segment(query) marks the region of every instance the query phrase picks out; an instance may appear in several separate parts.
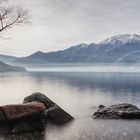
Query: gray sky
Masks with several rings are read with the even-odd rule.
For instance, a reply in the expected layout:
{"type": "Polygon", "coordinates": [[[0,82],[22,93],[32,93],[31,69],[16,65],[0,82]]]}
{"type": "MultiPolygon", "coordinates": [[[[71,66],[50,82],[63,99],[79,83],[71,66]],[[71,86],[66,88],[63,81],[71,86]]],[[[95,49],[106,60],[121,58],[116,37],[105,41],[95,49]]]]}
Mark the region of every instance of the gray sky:
{"type": "MultiPolygon", "coordinates": [[[[9,54],[19,56],[25,56],[30,54],[36,51],[42,51],[46,52],[68,48],[69,47],[81,43],[97,43],[113,35],[130,33],[140,34],[140,0],[17,0],[17,3],[24,6],[30,10],[31,10],[32,21],[32,25],[28,26],[16,27],[6,33],[5,32],[5,36],[11,38],[6,40],[0,39],[0,53],[5,54],[9,54]]],[[[11,2],[14,0],[10,0],[11,2]]]]}

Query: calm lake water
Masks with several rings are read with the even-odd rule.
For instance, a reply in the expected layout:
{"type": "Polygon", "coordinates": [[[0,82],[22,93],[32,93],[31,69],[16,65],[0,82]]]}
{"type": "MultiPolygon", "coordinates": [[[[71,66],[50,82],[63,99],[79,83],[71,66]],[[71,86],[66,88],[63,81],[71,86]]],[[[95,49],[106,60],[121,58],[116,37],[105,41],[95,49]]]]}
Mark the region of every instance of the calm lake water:
{"type": "Polygon", "coordinates": [[[0,89],[1,93],[0,104],[2,105],[7,104],[18,103],[22,103],[24,97],[35,92],[41,92],[45,94],[65,110],[75,117],[75,121],[62,127],[58,127],[50,125],[46,128],[46,132],[45,139],[48,140],[140,140],[140,121],[102,120],[93,120],[92,115],[97,108],[98,105],[102,104],[106,105],[110,105],[118,103],[131,103],[139,107],[140,107],[140,72],[129,69],[129,71],[117,71],[114,67],[112,71],[103,67],[102,71],[97,70],[92,70],[91,67],[84,67],[84,69],[66,70],[66,68],[52,68],[44,69],[39,71],[35,71],[24,73],[6,73],[0,74],[0,89]]]}

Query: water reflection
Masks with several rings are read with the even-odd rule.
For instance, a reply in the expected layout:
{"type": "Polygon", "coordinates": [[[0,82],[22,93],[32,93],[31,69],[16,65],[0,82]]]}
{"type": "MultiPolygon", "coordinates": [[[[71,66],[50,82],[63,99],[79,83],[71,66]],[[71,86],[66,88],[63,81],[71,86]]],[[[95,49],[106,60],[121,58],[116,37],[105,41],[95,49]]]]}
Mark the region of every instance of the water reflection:
{"type": "Polygon", "coordinates": [[[49,80],[59,81],[73,87],[78,87],[82,89],[88,88],[92,90],[96,88],[98,88],[108,90],[112,90],[115,92],[122,90],[126,90],[134,92],[139,91],[140,91],[140,74],[138,73],[96,73],[98,72],[94,73],[90,72],[91,73],[81,72],[60,72],[51,72],[39,73],[35,72],[31,75],[34,76],[38,79],[39,77],[42,82],[45,73],[48,79],[49,77],[49,80]]]}
{"type": "Polygon", "coordinates": [[[41,81],[42,81],[46,80],[53,83],[53,85],[58,84],[59,82],[59,86],[61,86],[65,87],[70,91],[73,89],[78,92],[75,93],[78,94],[80,93],[80,96],[84,96],[86,95],[88,96],[89,94],[95,98],[95,96],[100,96],[100,99],[106,97],[104,96],[112,98],[112,103],[113,101],[114,103],[113,98],[118,100],[117,101],[117,102],[121,102],[126,101],[140,105],[139,104],[140,98],[139,100],[140,94],[139,95],[140,89],[140,73],[95,73],[77,72],[79,73],[73,72],[53,72],[37,73],[36,72],[31,74],[34,78],[38,79],[39,76],[40,80],[41,81]],[[45,74],[47,79],[45,79],[44,74],[45,74]]]}

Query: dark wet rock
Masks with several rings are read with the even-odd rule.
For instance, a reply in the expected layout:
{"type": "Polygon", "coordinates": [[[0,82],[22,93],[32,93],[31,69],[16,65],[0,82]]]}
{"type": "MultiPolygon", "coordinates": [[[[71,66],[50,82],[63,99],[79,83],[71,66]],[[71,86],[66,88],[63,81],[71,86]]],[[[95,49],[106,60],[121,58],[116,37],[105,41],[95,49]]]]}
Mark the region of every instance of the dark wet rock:
{"type": "Polygon", "coordinates": [[[44,133],[35,131],[36,132],[25,133],[15,134],[11,134],[7,135],[3,134],[0,135],[0,140],[45,140],[44,135],[44,133]]]}
{"type": "Polygon", "coordinates": [[[98,109],[99,107],[99,109],[104,108],[106,107],[103,105],[99,105],[98,109]]]}
{"type": "Polygon", "coordinates": [[[24,118],[27,117],[25,118],[32,116],[33,116],[33,117],[42,113],[45,109],[45,108],[44,104],[35,102],[31,102],[33,103],[21,104],[10,105],[2,106],[2,107],[6,117],[9,121],[11,120],[15,120],[24,118]]]}
{"type": "Polygon", "coordinates": [[[37,92],[35,93],[32,94],[32,95],[25,97],[23,103],[36,102],[42,103],[46,106],[46,110],[47,109],[54,105],[55,103],[48,98],[48,97],[41,93],[37,92]]]}
{"type": "Polygon", "coordinates": [[[52,106],[48,109],[44,111],[44,116],[48,121],[57,125],[61,125],[69,122],[74,119],[73,117],[57,105],[56,104],[52,106]]]}
{"type": "Polygon", "coordinates": [[[41,117],[37,117],[33,118],[29,118],[28,120],[24,120],[16,123],[12,129],[12,134],[15,134],[25,132],[23,133],[27,132],[31,132],[38,131],[43,132],[45,128],[45,124],[46,125],[41,117]]]}
{"type": "Polygon", "coordinates": [[[5,115],[3,107],[0,107],[0,123],[7,120],[6,115],[5,115]]]}
{"type": "Polygon", "coordinates": [[[93,118],[96,119],[140,119],[140,109],[135,106],[131,104],[125,103],[121,104],[118,104],[107,107],[106,107],[102,105],[100,105],[97,111],[93,114],[93,118]]]}
{"type": "Polygon", "coordinates": [[[33,94],[29,96],[24,99],[24,103],[33,102],[34,102],[34,101],[43,103],[46,107],[46,110],[44,112],[44,118],[50,122],[55,124],[57,125],[61,125],[66,123],[69,122],[74,119],[73,117],[61,108],[55,103],[48,98],[48,97],[41,93],[33,93],[33,94]]]}
{"type": "Polygon", "coordinates": [[[21,133],[26,132],[37,131],[41,131],[45,128],[45,124],[42,115],[44,110],[46,109],[44,104],[35,102],[31,102],[33,103],[22,104],[18,104],[2,106],[0,108],[0,133],[3,134],[3,133],[6,134],[21,133]]]}
{"type": "Polygon", "coordinates": [[[12,135],[12,137],[15,133],[17,135],[25,133],[34,132],[36,131],[41,133],[45,131],[46,126],[48,122],[51,122],[55,124],[60,125],[64,124],[73,120],[73,117],[65,111],[52,101],[44,95],[40,93],[35,93],[25,98],[23,104],[17,104],[0,106],[0,135],[4,135],[2,134],[8,135],[12,135]]]}
{"type": "Polygon", "coordinates": [[[38,116],[38,117],[24,119],[20,120],[12,121],[5,123],[1,124],[0,127],[0,134],[16,134],[25,133],[38,131],[39,132],[43,132],[45,129],[45,124],[42,120],[41,117],[38,116]]]}

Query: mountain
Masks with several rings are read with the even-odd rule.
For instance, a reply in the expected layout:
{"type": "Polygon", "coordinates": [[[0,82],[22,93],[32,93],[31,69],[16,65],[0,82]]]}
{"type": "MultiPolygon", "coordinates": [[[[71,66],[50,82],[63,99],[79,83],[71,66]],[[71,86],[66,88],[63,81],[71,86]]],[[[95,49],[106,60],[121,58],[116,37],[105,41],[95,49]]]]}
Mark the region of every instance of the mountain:
{"type": "Polygon", "coordinates": [[[24,67],[12,66],[7,64],[1,61],[0,62],[0,72],[23,72],[27,70],[23,68],[24,67]]]}
{"type": "Polygon", "coordinates": [[[17,57],[15,57],[13,56],[0,54],[0,61],[7,63],[9,63],[14,61],[19,58],[17,57]]]}
{"type": "Polygon", "coordinates": [[[139,63],[140,61],[140,35],[132,34],[126,34],[122,35],[119,35],[108,38],[98,44],[93,43],[91,44],[84,44],[84,43],[74,46],[71,47],[67,49],[54,52],[45,53],[40,51],[33,54],[32,55],[14,60],[15,63],[34,64],[38,64],[57,63],[119,63],[117,62],[126,63],[139,63]]]}
{"type": "Polygon", "coordinates": [[[44,63],[56,63],[73,62],[81,62],[85,61],[86,58],[87,60],[88,55],[92,55],[96,50],[97,49],[97,45],[95,44],[88,45],[84,44],[80,44],[80,45],[70,47],[70,48],[63,50],[55,52],[51,52],[47,53],[41,52],[40,51],[33,54],[27,57],[21,58],[16,60],[15,62],[18,63],[39,63],[37,64],[44,63]]]}
{"type": "Polygon", "coordinates": [[[124,35],[120,35],[114,36],[105,40],[99,44],[99,47],[98,56],[101,55],[100,59],[98,59],[98,61],[105,62],[115,62],[132,63],[139,63],[140,61],[140,35],[133,34],[133,35],[126,34],[124,35]]]}

